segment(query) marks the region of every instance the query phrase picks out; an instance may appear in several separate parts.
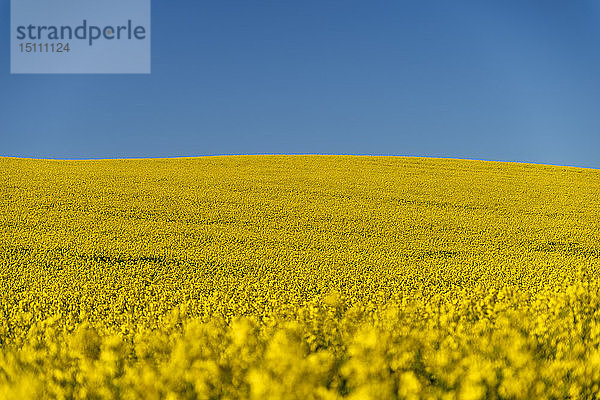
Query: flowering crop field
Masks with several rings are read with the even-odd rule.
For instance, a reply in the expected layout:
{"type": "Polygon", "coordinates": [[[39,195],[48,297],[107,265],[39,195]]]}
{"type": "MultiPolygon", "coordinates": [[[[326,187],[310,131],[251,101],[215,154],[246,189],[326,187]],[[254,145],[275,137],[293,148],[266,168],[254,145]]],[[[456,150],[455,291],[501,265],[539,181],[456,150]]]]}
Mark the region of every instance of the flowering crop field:
{"type": "Polygon", "coordinates": [[[522,164],[422,158],[334,156],[229,156],[154,160],[53,161],[0,158],[0,399],[532,399],[597,398],[600,388],[600,170],[522,164]]]}

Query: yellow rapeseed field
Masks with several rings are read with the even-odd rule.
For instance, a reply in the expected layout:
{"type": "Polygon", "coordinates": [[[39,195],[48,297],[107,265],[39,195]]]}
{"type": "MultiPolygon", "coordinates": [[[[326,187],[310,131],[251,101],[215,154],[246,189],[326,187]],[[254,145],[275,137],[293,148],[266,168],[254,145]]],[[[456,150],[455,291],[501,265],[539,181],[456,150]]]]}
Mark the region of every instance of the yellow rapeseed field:
{"type": "Polygon", "coordinates": [[[231,156],[151,160],[47,161],[0,158],[0,399],[540,399],[595,398],[600,390],[600,170],[521,164],[418,158],[335,156],[231,156]]]}

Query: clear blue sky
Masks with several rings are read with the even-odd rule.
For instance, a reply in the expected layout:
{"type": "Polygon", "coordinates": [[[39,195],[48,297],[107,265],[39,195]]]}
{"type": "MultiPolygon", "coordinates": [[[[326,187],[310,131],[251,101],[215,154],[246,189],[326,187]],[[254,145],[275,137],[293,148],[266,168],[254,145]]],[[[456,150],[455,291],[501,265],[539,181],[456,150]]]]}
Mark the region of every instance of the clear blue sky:
{"type": "Polygon", "coordinates": [[[535,162],[600,168],[600,3],[596,1],[352,1],[258,1],[152,0],[152,75],[9,75],[9,0],[0,0],[0,155],[45,158],[165,157],[225,154],[286,153],[377,154],[410,155],[535,162]]]}

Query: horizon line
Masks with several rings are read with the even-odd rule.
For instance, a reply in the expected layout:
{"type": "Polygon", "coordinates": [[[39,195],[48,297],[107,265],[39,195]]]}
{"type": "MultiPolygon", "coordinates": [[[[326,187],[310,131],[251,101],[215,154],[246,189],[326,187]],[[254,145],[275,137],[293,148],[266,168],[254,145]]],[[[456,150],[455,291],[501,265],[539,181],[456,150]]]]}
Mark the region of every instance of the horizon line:
{"type": "Polygon", "coordinates": [[[209,154],[189,156],[176,156],[154,157],[149,156],[131,157],[118,157],[79,158],[68,158],[34,157],[28,157],[5,155],[0,155],[0,159],[10,159],[40,161],[69,162],[117,161],[169,160],[186,159],[191,159],[213,157],[239,157],[278,156],[288,156],[290,157],[301,156],[362,157],[387,157],[410,158],[415,158],[439,160],[449,160],[503,163],[533,165],[540,166],[583,169],[590,170],[600,170],[600,167],[588,167],[577,165],[551,164],[543,162],[516,160],[481,159],[477,158],[465,158],[449,156],[432,156],[410,155],[388,154],[357,154],[335,153],[239,153],[237,154],[209,154]]]}

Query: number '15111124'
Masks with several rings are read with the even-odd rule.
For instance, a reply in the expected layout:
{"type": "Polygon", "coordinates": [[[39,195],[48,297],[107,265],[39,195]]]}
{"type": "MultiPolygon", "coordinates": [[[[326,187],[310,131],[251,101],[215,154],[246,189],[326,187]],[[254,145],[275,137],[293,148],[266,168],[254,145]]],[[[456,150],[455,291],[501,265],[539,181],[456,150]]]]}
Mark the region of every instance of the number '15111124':
{"type": "Polygon", "coordinates": [[[19,48],[22,53],[57,53],[70,52],[70,48],[69,43],[20,43],[19,48]]]}

